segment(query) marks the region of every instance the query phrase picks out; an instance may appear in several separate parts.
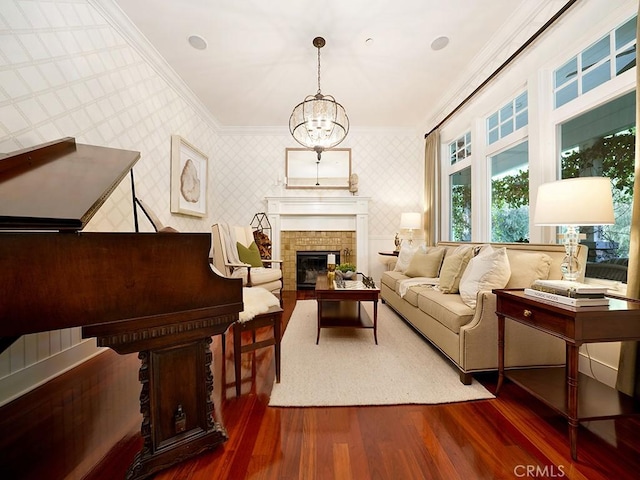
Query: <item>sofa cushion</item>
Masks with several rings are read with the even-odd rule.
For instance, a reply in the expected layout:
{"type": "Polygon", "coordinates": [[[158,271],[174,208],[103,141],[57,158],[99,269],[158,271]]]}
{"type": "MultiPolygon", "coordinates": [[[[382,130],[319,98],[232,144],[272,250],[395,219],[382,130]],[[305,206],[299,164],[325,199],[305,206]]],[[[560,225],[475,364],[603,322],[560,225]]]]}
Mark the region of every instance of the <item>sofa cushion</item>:
{"type": "Polygon", "coordinates": [[[433,290],[433,286],[421,285],[417,286],[414,286],[408,289],[406,293],[402,298],[414,307],[418,307],[418,300],[421,293],[427,290],[433,290]]]}
{"type": "Polygon", "coordinates": [[[445,249],[440,247],[429,248],[425,253],[421,250],[416,251],[411,259],[407,268],[404,273],[409,277],[420,277],[437,278],[439,273],[445,251],[445,249]]]}
{"type": "Polygon", "coordinates": [[[541,280],[548,279],[552,260],[550,256],[541,252],[525,252],[517,250],[507,250],[507,254],[509,261],[511,272],[511,276],[505,288],[529,288],[535,280],[541,280]]]}
{"type": "Polygon", "coordinates": [[[453,332],[458,334],[461,326],[465,325],[473,319],[475,311],[463,302],[460,295],[454,294],[445,294],[437,290],[425,288],[420,291],[418,295],[418,308],[430,316],[453,332]]]}
{"type": "Polygon", "coordinates": [[[454,294],[459,292],[459,284],[462,276],[469,262],[473,255],[473,250],[470,248],[466,248],[457,253],[451,254],[444,258],[440,271],[439,289],[444,293],[449,294],[454,294]]]}
{"type": "Polygon", "coordinates": [[[381,283],[385,285],[394,292],[398,293],[397,284],[398,281],[408,278],[403,273],[395,271],[387,271],[382,274],[381,283]]]}
{"type": "Polygon", "coordinates": [[[511,273],[508,256],[505,247],[494,249],[490,246],[482,249],[479,254],[471,259],[461,278],[459,288],[462,301],[472,308],[476,308],[477,294],[480,291],[491,290],[495,288],[504,288],[509,280],[511,273]]]}

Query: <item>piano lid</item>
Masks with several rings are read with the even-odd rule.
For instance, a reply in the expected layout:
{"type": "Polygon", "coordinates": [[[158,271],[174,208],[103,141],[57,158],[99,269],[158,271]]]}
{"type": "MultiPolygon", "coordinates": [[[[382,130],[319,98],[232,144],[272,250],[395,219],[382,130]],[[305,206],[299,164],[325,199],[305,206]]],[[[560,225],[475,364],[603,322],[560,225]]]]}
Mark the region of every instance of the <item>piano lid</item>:
{"type": "Polygon", "coordinates": [[[0,156],[0,230],[82,230],[108,197],[140,158],[139,152],[76,143],[74,138],[69,137],[0,156]]]}

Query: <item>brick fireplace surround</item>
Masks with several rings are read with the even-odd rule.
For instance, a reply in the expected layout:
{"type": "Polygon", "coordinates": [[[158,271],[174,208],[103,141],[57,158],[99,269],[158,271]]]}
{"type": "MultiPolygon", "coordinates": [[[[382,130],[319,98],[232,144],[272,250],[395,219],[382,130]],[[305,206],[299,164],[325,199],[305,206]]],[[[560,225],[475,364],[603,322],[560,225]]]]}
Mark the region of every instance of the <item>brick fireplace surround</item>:
{"type": "Polygon", "coordinates": [[[283,231],[281,234],[281,258],[283,262],[283,272],[284,290],[296,290],[297,279],[296,254],[299,251],[339,251],[341,256],[341,261],[345,261],[343,252],[347,247],[351,252],[351,259],[352,263],[356,261],[357,256],[356,245],[356,232],[352,231],[283,231]]]}
{"type": "Polygon", "coordinates": [[[351,262],[356,264],[359,271],[369,271],[368,261],[368,209],[369,197],[318,197],[287,196],[285,197],[267,197],[267,215],[272,228],[272,256],[283,260],[283,270],[284,290],[296,290],[296,251],[340,250],[341,254],[347,247],[351,252],[351,262]]]}

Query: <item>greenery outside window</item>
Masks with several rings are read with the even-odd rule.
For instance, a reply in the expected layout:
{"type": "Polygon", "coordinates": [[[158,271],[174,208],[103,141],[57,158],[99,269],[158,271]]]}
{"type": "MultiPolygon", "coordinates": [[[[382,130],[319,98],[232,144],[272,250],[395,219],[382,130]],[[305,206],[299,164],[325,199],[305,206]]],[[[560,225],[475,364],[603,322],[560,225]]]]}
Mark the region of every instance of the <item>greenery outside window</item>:
{"type": "Polygon", "coordinates": [[[554,107],[557,108],[628,70],[636,65],[636,25],[637,17],[634,17],[594,43],[554,71],[554,107]]]}
{"type": "Polygon", "coordinates": [[[528,140],[491,157],[490,161],[491,167],[491,242],[528,242],[529,236],[529,199],[528,140]]]}
{"type": "Polygon", "coordinates": [[[486,121],[487,133],[487,142],[489,145],[525,126],[528,125],[528,95],[526,91],[521,94],[488,117],[486,121]]]}
{"type": "Polygon", "coordinates": [[[466,134],[457,139],[453,142],[449,144],[450,164],[453,165],[462,160],[469,157],[471,154],[471,132],[467,132],[466,134]]]}
{"type": "MultiPolygon", "coordinates": [[[[589,247],[589,258],[586,273],[588,277],[605,278],[626,282],[626,262],[629,252],[629,242],[633,193],[636,126],[635,121],[635,91],[587,112],[561,125],[561,141],[560,174],[562,179],[586,176],[605,176],[611,179],[613,188],[615,221],[614,225],[590,227],[581,227],[580,232],[586,234],[586,238],[580,241],[589,247]],[[592,264],[602,262],[612,265],[624,266],[624,277],[611,278],[602,266],[598,268],[592,264]]],[[[615,269],[611,267],[606,270],[611,272],[615,275],[615,269]]]]}
{"type": "Polygon", "coordinates": [[[453,241],[471,241],[471,166],[460,171],[450,175],[450,200],[451,210],[450,229],[450,239],[453,241]]]}

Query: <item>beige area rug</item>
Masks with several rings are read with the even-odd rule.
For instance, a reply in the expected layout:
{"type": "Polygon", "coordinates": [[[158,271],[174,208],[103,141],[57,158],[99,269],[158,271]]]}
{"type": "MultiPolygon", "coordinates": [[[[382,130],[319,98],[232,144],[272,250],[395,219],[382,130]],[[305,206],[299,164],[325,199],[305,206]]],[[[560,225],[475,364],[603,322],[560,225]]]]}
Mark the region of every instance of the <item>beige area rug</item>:
{"type": "MultiPolygon", "coordinates": [[[[379,302],[378,313],[378,345],[374,344],[373,331],[368,329],[329,328],[321,330],[319,346],[315,344],[317,331],[316,314],[317,304],[315,300],[298,301],[282,340],[281,363],[281,384],[274,383],[269,406],[344,406],[367,405],[435,404],[494,398],[492,394],[476,381],[469,385],[460,383],[458,370],[389,308],[379,302]]],[[[372,318],[372,302],[363,302],[363,306],[372,318]]]]}

